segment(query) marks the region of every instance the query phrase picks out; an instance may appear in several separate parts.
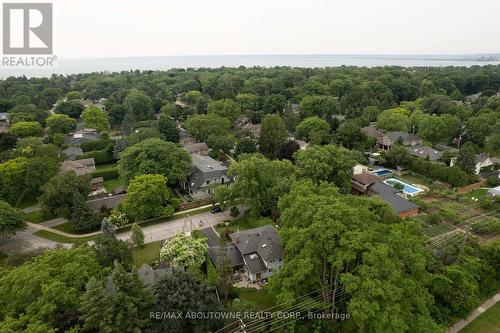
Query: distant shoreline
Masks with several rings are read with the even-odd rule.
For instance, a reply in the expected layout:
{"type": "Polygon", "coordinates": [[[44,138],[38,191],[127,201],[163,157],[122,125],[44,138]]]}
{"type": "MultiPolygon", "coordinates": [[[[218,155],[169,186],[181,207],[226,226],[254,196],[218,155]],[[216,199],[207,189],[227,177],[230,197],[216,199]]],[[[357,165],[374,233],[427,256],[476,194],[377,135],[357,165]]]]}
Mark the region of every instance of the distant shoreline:
{"type": "Polygon", "coordinates": [[[325,54],[309,55],[202,55],[168,56],[128,57],[91,58],[75,59],[77,58],[59,59],[57,67],[51,68],[14,68],[0,67],[0,78],[5,78],[10,76],[49,77],[54,74],[70,75],[97,72],[107,72],[161,70],[167,70],[177,68],[212,68],[245,66],[246,67],[295,67],[304,68],[348,66],[369,67],[395,66],[404,67],[441,67],[454,66],[465,67],[490,65],[500,65],[500,54],[473,54],[451,55],[329,55],[325,54]]]}

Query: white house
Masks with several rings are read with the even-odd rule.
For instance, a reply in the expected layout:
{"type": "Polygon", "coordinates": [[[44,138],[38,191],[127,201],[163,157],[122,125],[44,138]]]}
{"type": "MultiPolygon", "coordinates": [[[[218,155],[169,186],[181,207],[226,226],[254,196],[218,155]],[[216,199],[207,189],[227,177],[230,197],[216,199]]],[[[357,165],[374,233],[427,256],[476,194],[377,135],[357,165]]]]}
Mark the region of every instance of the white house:
{"type": "MultiPolygon", "coordinates": [[[[479,175],[481,171],[481,169],[488,167],[490,167],[494,165],[494,163],[490,157],[486,153],[482,153],[480,154],[476,154],[475,157],[475,175],[479,175]]],[[[452,158],[450,162],[450,166],[452,166],[456,164],[456,158],[452,158]]]]}

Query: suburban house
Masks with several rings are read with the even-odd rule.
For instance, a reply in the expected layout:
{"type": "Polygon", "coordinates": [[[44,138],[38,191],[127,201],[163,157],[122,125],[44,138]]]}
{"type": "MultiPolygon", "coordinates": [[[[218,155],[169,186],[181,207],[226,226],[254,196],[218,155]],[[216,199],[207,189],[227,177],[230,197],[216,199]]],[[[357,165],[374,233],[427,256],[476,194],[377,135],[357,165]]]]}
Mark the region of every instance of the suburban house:
{"type": "Polygon", "coordinates": [[[192,168],[187,180],[181,184],[182,188],[188,192],[190,196],[194,199],[209,198],[213,193],[213,187],[217,185],[224,185],[229,184],[232,180],[228,175],[228,169],[226,166],[210,157],[197,154],[192,154],[192,168]]]}
{"type": "Polygon", "coordinates": [[[369,168],[367,166],[357,163],[353,168],[353,175],[368,173],[369,172],[369,168]]]}
{"type": "Polygon", "coordinates": [[[85,142],[93,141],[97,141],[99,138],[98,134],[96,129],[80,129],[71,134],[66,135],[64,139],[64,144],[71,145],[75,145],[77,146],[85,142]]]}
{"type": "Polygon", "coordinates": [[[94,158],[87,158],[89,159],[85,159],[70,161],[65,161],[61,163],[60,173],[68,172],[69,171],[73,171],[78,175],[85,175],[93,173],[95,170],[95,165],[94,158]]]}
{"type": "Polygon", "coordinates": [[[359,195],[377,195],[391,206],[396,214],[402,218],[413,216],[419,214],[419,206],[412,202],[404,198],[400,190],[383,182],[384,179],[373,174],[369,173],[361,173],[352,175],[351,184],[351,193],[359,195]]]}
{"type": "Polygon", "coordinates": [[[77,159],[77,157],[83,155],[83,151],[81,148],[77,147],[70,147],[62,151],[63,154],[66,161],[73,161],[77,159]]]}
{"type": "Polygon", "coordinates": [[[208,155],[209,149],[208,145],[204,142],[200,142],[202,143],[188,143],[184,145],[184,148],[191,154],[196,154],[206,156],[208,155]]]}
{"type": "Polygon", "coordinates": [[[437,161],[441,159],[443,155],[443,152],[427,146],[419,146],[415,147],[407,147],[408,152],[413,156],[416,157],[430,160],[431,161],[437,161]]]}
{"type": "Polygon", "coordinates": [[[395,144],[399,142],[405,146],[417,146],[422,144],[422,140],[414,134],[404,132],[400,131],[390,132],[385,133],[383,137],[377,141],[377,143],[380,149],[387,150],[391,148],[395,144]]]}
{"type": "Polygon", "coordinates": [[[487,192],[487,195],[495,197],[500,197],[500,186],[497,186],[497,187],[489,189],[487,192]]]}
{"type": "Polygon", "coordinates": [[[145,285],[150,286],[154,285],[157,282],[162,279],[170,272],[171,272],[171,268],[167,265],[163,261],[157,269],[153,268],[147,264],[144,263],[137,271],[139,277],[145,285]]]}
{"type": "Polygon", "coordinates": [[[476,94],[466,96],[464,99],[465,103],[469,104],[476,103],[480,96],[481,96],[481,92],[476,94]]]}
{"type": "Polygon", "coordinates": [[[8,114],[3,112],[0,112],[0,122],[9,122],[8,114]]]}
{"type": "Polygon", "coordinates": [[[91,210],[95,212],[97,212],[101,210],[102,209],[113,209],[117,207],[123,200],[128,195],[126,194],[122,194],[118,195],[113,195],[86,201],[87,207],[91,210]]]}
{"type": "Polygon", "coordinates": [[[196,139],[189,135],[189,134],[186,129],[180,128],[179,129],[179,136],[180,140],[179,141],[182,146],[185,146],[189,144],[193,144],[197,142],[196,139]]]}
{"type": "Polygon", "coordinates": [[[397,189],[392,186],[382,182],[376,182],[368,187],[368,195],[378,195],[383,200],[389,204],[397,215],[402,218],[414,216],[419,213],[420,206],[404,198],[401,194],[401,190],[397,189]]]}
{"type": "MultiPolygon", "coordinates": [[[[485,153],[480,153],[482,154],[476,154],[475,157],[475,174],[478,175],[481,173],[482,169],[490,167],[493,169],[494,164],[495,164],[489,156],[489,155],[485,153]]],[[[452,166],[456,164],[456,158],[452,158],[450,162],[450,166],[452,166]]],[[[492,171],[494,170],[489,170],[492,171]]]]}
{"type": "Polygon", "coordinates": [[[364,133],[369,137],[374,139],[378,141],[379,140],[380,140],[384,137],[384,133],[373,126],[366,126],[368,127],[364,127],[360,130],[364,133]]]}
{"type": "Polygon", "coordinates": [[[209,247],[208,251],[211,259],[215,265],[219,264],[218,256],[220,255],[222,248],[225,253],[226,258],[230,259],[231,265],[235,270],[243,269],[247,278],[253,283],[263,279],[269,278],[275,270],[280,269],[283,264],[283,250],[280,244],[280,238],[275,228],[271,225],[267,225],[261,227],[229,234],[231,242],[223,248],[219,246],[209,247]]]}
{"type": "Polygon", "coordinates": [[[238,129],[249,136],[250,136],[255,139],[261,138],[260,137],[261,129],[261,125],[259,124],[252,124],[252,123],[249,118],[243,115],[237,118],[234,122],[234,127],[238,129]]]}

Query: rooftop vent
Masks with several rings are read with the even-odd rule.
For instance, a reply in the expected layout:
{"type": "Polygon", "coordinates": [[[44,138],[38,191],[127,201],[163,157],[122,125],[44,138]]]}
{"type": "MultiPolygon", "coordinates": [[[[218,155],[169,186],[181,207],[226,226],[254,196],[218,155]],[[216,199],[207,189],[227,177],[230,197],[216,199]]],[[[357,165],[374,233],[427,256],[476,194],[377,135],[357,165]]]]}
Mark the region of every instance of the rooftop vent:
{"type": "Polygon", "coordinates": [[[249,255],[249,258],[252,260],[254,260],[258,258],[257,254],[253,253],[249,255]]]}
{"type": "Polygon", "coordinates": [[[265,248],[267,245],[268,244],[262,244],[262,248],[265,248]]]}

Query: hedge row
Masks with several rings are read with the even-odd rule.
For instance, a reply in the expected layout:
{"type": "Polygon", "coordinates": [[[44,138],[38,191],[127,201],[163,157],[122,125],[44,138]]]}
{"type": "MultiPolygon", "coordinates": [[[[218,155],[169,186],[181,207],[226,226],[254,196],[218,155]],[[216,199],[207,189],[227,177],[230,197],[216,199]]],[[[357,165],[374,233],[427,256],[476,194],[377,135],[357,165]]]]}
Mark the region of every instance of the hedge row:
{"type": "Polygon", "coordinates": [[[94,158],[95,163],[96,165],[105,164],[111,163],[115,161],[112,150],[108,149],[103,149],[105,150],[100,150],[88,152],[83,154],[83,155],[78,156],[78,159],[81,159],[94,158]]]}
{"type": "Polygon", "coordinates": [[[109,145],[113,143],[110,139],[105,140],[99,139],[100,140],[84,142],[80,144],[80,147],[85,153],[93,151],[102,150],[107,149],[109,145]]]}
{"type": "Polygon", "coordinates": [[[416,173],[435,179],[445,182],[450,183],[454,187],[460,187],[469,184],[472,180],[470,176],[458,167],[456,166],[449,167],[445,165],[434,163],[423,159],[417,158],[412,158],[409,162],[407,166],[410,170],[416,173]]]}

